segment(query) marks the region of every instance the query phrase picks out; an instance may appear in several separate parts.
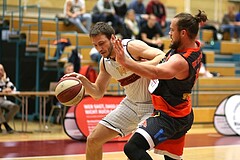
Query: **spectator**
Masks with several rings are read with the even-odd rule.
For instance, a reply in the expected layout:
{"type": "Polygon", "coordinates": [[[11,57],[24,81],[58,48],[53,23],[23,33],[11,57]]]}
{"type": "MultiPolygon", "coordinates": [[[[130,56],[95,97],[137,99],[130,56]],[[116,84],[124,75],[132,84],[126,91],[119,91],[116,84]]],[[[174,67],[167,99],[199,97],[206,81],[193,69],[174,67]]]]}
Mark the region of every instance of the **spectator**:
{"type": "Polygon", "coordinates": [[[236,22],[240,22],[240,10],[236,15],[235,20],[236,22]]]}
{"type": "Polygon", "coordinates": [[[164,48],[164,46],[162,41],[160,37],[164,36],[163,35],[163,34],[158,24],[157,26],[157,20],[155,15],[154,14],[150,14],[148,20],[146,24],[144,24],[140,30],[140,34],[139,38],[149,45],[150,46],[161,49],[162,51],[164,48]]]}
{"type": "Polygon", "coordinates": [[[135,16],[136,18],[135,13],[135,11],[133,9],[129,9],[131,10],[128,10],[124,19],[124,22],[126,26],[131,32],[132,36],[131,38],[134,39],[139,35],[139,30],[138,21],[137,23],[135,16]]]}
{"type": "Polygon", "coordinates": [[[144,5],[143,0],[132,0],[128,6],[128,10],[133,9],[135,11],[136,19],[139,25],[139,28],[147,19],[148,15],[146,14],[146,10],[144,5]]]}
{"type": "Polygon", "coordinates": [[[127,11],[127,5],[125,0],[113,0],[113,4],[116,14],[117,15],[122,19],[124,19],[124,17],[127,11]]]}
{"type": "Polygon", "coordinates": [[[132,3],[131,1],[128,7],[128,9],[132,9],[136,12],[134,13],[141,15],[142,14],[146,14],[145,6],[144,5],[143,0],[132,0],[132,3]]]}
{"type": "Polygon", "coordinates": [[[210,30],[213,32],[213,40],[216,41],[218,40],[218,35],[217,37],[218,31],[215,26],[210,24],[206,22],[201,22],[200,25],[200,29],[203,30],[203,29],[210,30]]]}
{"type": "MultiPolygon", "coordinates": [[[[235,5],[229,5],[228,8],[228,12],[225,14],[224,15],[222,20],[221,29],[221,30],[223,33],[228,32],[229,32],[230,36],[230,40],[233,41],[237,40],[235,38],[235,31],[240,32],[240,31],[237,30],[239,30],[238,27],[235,26],[235,21],[236,17],[235,10],[235,5]]],[[[224,39],[227,39],[224,37],[223,35],[224,39]]]]}
{"type": "Polygon", "coordinates": [[[64,5],[64,14],[68,19],[71,23],[72,23],[80,30],[85,33],[89,33],[89,32],[91,25],[92,20],[91,15],[92,14],[86,13],[85,6],[85,0],[66,0],[65,4],[64,5]],[[84,26],[82,22],[86,22],[86,27],[84,26]]]}
{"type": "Polygon", "coordinates": [[[238,41],[240,41],[240,11],[236,14],[235,21],[235,25],[237,29],[238,41]]]}
{"type": "MultiPolygon", "coordinates": [[[[8,122],[13,119],[17,112],[19,111],[20,107],[16,104],[8,100],[7,100],[5,96],[1,96],[0,99],[0,132],[1,134],[2,130],[1,126],[4,125],[5,129],[6,129],[7,133],[12,133],[15,131],[9,126],[8,122]],[[6,112],[6,114],[4,116],[3,111],[4,109],[6,112]]],[[[6,73],[2,64],[0,64],[0,92],[7,93],[9,93],[13,91],[16,91],[16,89],[14,85],[6,75],[6,73]]]]}
{"type": "Polygon", "coordinates": [[[68,74],[74,72],[74,67],[73,63],[69,62],[67,63],[65,63],[64,66],[64,74],[68,74]]]}
{"type": "Polygon", "coordinates": [[[111,4],[111,0],[98,0],[94,7],[92,11],[92,21],[93,23],[102,22],[106,22],[112,25],[112,27],[116,30],[119,22],[119,18],[116,14],[115,10],[112,3],[111,4]]]}
{"type": "Polygon", "coordinates": [[[146,13],[149,14],[153,14],[157,17],[157,21],[160,25],[163,31],[166,27],[166,12],[164,4],[159,0],[151,0],[147,5],[146,9],[146,13]]]}

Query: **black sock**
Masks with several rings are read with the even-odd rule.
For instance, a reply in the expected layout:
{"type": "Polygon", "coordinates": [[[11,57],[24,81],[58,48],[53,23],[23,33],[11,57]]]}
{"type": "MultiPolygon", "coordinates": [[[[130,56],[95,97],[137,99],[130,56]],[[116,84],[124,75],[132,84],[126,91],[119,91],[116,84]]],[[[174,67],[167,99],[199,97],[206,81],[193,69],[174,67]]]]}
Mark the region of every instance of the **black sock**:
{"type": "Polygon", "coordinates": [[[4,122],[3,124],[5,127],[7,131],[12,131],[13,129],[6,123],[8,122],[4,122]]]}

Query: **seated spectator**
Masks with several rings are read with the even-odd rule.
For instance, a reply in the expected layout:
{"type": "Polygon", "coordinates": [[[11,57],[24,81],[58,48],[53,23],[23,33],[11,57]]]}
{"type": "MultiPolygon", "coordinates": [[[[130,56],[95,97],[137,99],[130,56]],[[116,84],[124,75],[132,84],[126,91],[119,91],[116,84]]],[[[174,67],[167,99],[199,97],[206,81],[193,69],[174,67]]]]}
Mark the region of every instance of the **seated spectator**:
{"type": "Polygon", "coordinates": [[[201,30],[204,29],[213,31],[213,40],[216,41],[218,40],[218,35],[217,37],[218,31],[215,26],[212,25],[206,22],[200,22],[200,28],[201,30]]]}
{"type": "Polygon", "coordinates": [[[235,20],[236,22],[240,22],[240,10],[236,15],[235,20]]]}
{"type": "Polygon", "coordinates": [[[64,74],[68,74],[74,72],[74,64],[70,62],[68,62],[64,64],[64,74]]]}
{"type": "Polygon", "coordinates": [[[128,10],[132,9],[135,11],[136,19],[137,23],[138,21],[139,27],[142,26],[143,23],[146,22],[146,21],[148,17],[148,15],[146,13],[145,4],[144,6],[143,0],[132,0],[128,6],[128,10]]]}
{"type": "Polygon", "coordinates": [[[162,50],[164,49],[164,45],[161,39],[161,38],[163,35],[161,28],[157,24],[157,20],[155,15],[154,14],[150,14],[148,19],[147,23],[142,26],[140,30],[140,34],[139,39],[143,40],[146,43],[150,46],[161,49],[162,50]]]}
{"type": "Polygon", "coordinates": [[[146,9],[146,13],[149,14],[154,14],[156,16],[157,20],[157,21],[161,27],[163,31],[167,26],[166,21],[166,10],[164,4],[159,0],[150,0],[147,5],[146,9]]]}
{"type": "Polygon", "coordinates": [[[89,32],[91,25],[92,21],[91,14],[87,13],[86,14],[85,5],[85,0],[66,0],[65,4],[64,5],[64,14],[68,19],[71,23],[72,23],[80,30],[84,33],[89,33],[89,32]],[[84,26],[82,22],[84,22],[86,23],[86,27],[84,26]]]}
{"type": "Polygon", "coordinates": [[[238,26],[235,26],[236,22],[235,19],[236,21],[235,6],[233,5],[229,5],[228,8],[228,12],[225,14],[224,15],[222,21],[221,27],[220,29],[222,33],[229,32],[230,34],[230,39],[231,41],[235,41],[236,40],[235,36],[235,32],[239,33],[238,36],[239,34],[240,36],[240,31],[238,26]]]}
{"type": "Polygon", "coordinates": [[[94,7],[93,6],[92,15],[92,22],[94,23],[101,22],[105,22],[110,23],[115,30],[117,29],[117,25],[119,24],[119,17],[117,16],[114,8],[113,5],[110,0],[98,0],[94,7]]]}
{"type": "Polygon", "coordinates": [[[90,51],[89,55],[90,55],[91,60],[95,61],[93,62],[98,62],[99,64],[99,60],[100,61],[102,56],[101,55],[94,46],[90,51]]]}
{"type": "MultiPolygon", "coordinates": [[[[2,133],[2,125],[4,126],[8,134],[9,133],[13,133],[15,131],[9,126],[8,122],[13,119],[15,115],[19,112],[20,107],[16,104],[8,100],[7,99],[5,96],[1,96],[0,99],[0,133],[2,133]],[[3,110],[5,110],[5,114],[3,114],[3,110]]],[[[8,93],[14,91],[16,91],[16,89],[14,85],[6,75],[6,73],[2,64],[0,64],[0,92],[3,92],[8,93]]]]}
{"type": "Polygon", "coordinates": [[[127,11],[126,16],[125,14],[124,22],[126,26],[131,32],[132,36],[131,38],[134,39],[139,35],[139,28],[138,23],[135,18],[135,11],[132,9],[131,9],[127,11]]]}
{"type": "Polygon", "coordinates": [[[239,42],[240,40],[240,10],[236,15],[235,19],[235,23],[234,23],[237,29],[235,30],[237,30],[238,40],[239,42]]]}
{"type": "Polygon", "coordinates": [[[117,15],[123,20],[125,15],[127,11],[127,5],[125,0],[113,0],[113,4],[116,14],[117,15]]]}

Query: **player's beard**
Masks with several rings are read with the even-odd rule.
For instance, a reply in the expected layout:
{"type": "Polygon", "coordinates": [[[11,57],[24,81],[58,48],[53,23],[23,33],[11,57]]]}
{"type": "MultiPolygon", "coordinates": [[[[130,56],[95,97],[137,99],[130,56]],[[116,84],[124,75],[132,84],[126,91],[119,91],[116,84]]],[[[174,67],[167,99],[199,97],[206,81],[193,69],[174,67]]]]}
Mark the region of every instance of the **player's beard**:
{"type": "Polygon", "coordinates": [[[108,54],[106,58],[110,58],[111,54],[112,56],[113,47],[112,43],[110,43],[110,47],[108,49],[109,54],[108,54]]]}
{"type": "Polygon", "coordinates": [[[170,48],[172,49],[176,49],[179,48],[179,47],[181,43],[181,39],[180,39],[176,41],[172,41],[174,42],[170,44],[170,48]]]}

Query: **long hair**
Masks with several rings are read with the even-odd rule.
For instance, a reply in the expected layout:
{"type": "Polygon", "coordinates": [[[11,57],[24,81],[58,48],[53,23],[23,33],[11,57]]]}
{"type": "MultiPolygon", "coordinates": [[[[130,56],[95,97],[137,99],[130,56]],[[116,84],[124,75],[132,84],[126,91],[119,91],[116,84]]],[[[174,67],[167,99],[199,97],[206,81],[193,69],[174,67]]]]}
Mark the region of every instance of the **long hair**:
{"type": "Polygon", "coordinates": [[[173,18],[177,18],[178,20],[177,24],[178,28],[179,31],[184,30],[186,30],[188,32],[189,38],[194,39],[195,39],[198,33],[199,29],[199,23],[202,22],[206,22],[207,20],[207,16],[204,11],[199,10],[199,12],[198,14],[194,16],[188,13],[182,13],[178,14],[173,18]]]}
{"type": "Polygon", "coordinates": [[[4,81],[5,82],[7,78],[7,76],[3,66],[1,63],[0,66],[1,67],[3,68],[3,77],[1,77],[0,81],[4,81]]]}

